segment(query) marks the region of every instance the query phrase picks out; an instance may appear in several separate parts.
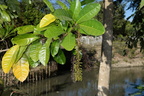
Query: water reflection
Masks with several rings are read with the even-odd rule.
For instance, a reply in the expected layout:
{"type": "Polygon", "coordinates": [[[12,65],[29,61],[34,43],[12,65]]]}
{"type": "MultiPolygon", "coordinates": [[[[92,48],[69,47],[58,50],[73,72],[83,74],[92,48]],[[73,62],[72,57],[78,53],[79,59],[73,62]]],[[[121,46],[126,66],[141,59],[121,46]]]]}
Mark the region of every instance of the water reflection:
{"type": "Polygon", "coordinates": [[[135,88],[135,85],[139,85],[144,84],[143,80],[144,78],[144,72],[143,68],[139,67],[134,67],[136,68],[125,68],[113,69],[111,73],[111,82],[110,84],[111,96],[144,96],[144,94],[138,95],[132,95],[132,94],[137,92],[139,90],[135,88]]]}
{"type": "MultiPolygon", "coordinates": [[[[71,79],[71,76],[68,72],[67,74],[55,77],[45,80],[27,84],[19,86],[21,87],[19,88],[30,95],[28,96],[94,96],[96,95],[97,87],[97,76],[98,70],[94,70],[96,69],[89,71],[85,71],[83,74],[83,81],[81,82],[73,83],[71,79]]],[[[110,88],[110,96],[133,96],[131,95],[139,91],[140,90],[136,89],[135,85],[139,85],[144,84],[144,74],[143,76],[144,71],[143,68],[139,67],[135,67],[137,68],[124,68],[112,69],[111,73],[110,88]]],[[[134,95],[135,96],[144,96],[144,95],[134,95]]],[[[143,94],[143,92],[141,93],[143,94]]],[[[26,96],[25,94],[24,96],[26,96]]]]}

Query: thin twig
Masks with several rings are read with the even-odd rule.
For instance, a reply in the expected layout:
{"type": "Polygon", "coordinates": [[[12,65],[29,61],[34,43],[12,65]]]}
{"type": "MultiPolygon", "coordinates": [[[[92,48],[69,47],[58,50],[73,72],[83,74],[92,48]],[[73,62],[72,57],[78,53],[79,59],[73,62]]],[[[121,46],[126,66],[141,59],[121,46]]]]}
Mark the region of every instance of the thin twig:
{"type": "Polygon", "coordinates": [[[4,50],[0,50],[0,53],[3,52],[7,51],[9,49],[2,49],[4,50]]]}

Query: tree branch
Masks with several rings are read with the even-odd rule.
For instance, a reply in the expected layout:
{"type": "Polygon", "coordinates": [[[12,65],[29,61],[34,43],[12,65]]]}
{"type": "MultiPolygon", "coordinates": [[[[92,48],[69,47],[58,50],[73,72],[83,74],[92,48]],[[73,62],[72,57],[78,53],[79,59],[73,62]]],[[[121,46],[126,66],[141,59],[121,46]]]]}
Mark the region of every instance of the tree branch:
{"type": "Polygon", "coordinates": [[[0,53],[3,52],[7,51],[9,49],[2,49],[4,50],[0,50],[0,53]]]}

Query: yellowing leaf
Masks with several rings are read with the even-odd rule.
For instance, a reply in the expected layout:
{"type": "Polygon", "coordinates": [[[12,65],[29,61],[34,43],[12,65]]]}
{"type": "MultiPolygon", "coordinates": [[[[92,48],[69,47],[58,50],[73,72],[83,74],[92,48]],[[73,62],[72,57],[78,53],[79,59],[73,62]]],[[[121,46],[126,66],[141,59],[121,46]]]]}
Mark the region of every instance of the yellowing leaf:
{"type": "Polygon", "coordinates": [[[51,14],[48,14],[46,15],[41,19],[40,24],[40,28],[44,27],[48,25],[56,20],[55,16],[51,14]]]}
{"type": "Polygon", "coordinates": [[[5,73],[8,73],[10,70],[13,64],[15,63],[17,54],[19,50],[19,45],[14,45],[16,46],[11,47],[4,55],[2,59],[2,68],[5,73]]]}
{"type": "Polygon", "coordinates": [[[29,73],[29,64],[27,60],[27,58],[23,57],[15,64],[14,63],[13,69],[13,73],[16,78],[20,81],[23,82],[27,77],[29,73]]]}

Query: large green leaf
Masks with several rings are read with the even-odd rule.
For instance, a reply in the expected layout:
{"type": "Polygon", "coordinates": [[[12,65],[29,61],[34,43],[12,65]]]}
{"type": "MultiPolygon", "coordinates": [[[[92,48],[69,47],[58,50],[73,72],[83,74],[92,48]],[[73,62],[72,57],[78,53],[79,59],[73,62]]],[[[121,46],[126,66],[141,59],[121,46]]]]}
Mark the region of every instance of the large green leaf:
{"type": "Polygon", "coordinates": [[[68,33],[68,34],[63,40],[61,44],[62,47],[69,51],[73,50],[74,46],[75,48],[76,43],[76,39],[74,34],[70,33],[68,33]]]}
{"type": "Polygon", "coordinates": [[[63,9],[68,10],[68,7],[62,2],[58,0],[57,2],[62,8],[63,9]]]}
{"type": "Polygon", "coordinates": [[[39,34],[43,35],[45,30],[48,30],[46,29],[50,26],[42,27],[41,29],[39,23],[34,29],[33,35],[34,34],[39,34]]]}
{"type": "Polygon", "coordinates": [[[13,65],[13,71],[14,75],[19,81],[23,82],[27,77],[29,73],[29,64],[26,57],[24,55],[17,63],[13,65]]]}
{"type": "Polygon", "coordinates": [[[94,0],[84,0],[80,3],[83,5],[96,1],[94,0]]]}
{"type": "Polygon", "coordinates": [[[66,58],[62,50],[59,50],[58,54],[54,57],[54,60],[58,63],[63,65],[64,63],[65,65],[66,59],[66,58]]]}
{"type": "Polygon", "coordinates": [[[97,15],[97,14],[100,10],[101,5],[97,3],[91,3],[87,5],[81,10],[77,19],[77,23],[79,23],[89,20],[95,16],[97,15]]]}
{"type": "Polygon", "coordinates": [[[54,12],[54,8],[52,4],[52,3],[47,0],[43,0],[43,1],[49,8],[51,12],[54,12]]]}
{"type": "Polygon", "coordinates": [[[73,2],[71,0],[67,0],[69,3],[70,4],[73,2]]]}
{"type": "Polygon", "coordinates": [[[49,60],[50,56],[50,48],[49,48],[51,41],[51,39],[48,39],[46,42],[41,48],[39,52],[39,59],[41,63],[45,66],[46,66],[49,60]]]}
{"type": "Polygon", "coordinates": [[[44,27],[48,25],[56,20],[55,16],[51,14],[48,14],[46,15],[41,19],[40,24],[40,28],[44,27]]]}
{"type": "Polygon", "coordinates": [[[16,46],[11,47],[4,55],[2,59],[2,68],[5,73],[8,73],[10,70],[12,66],[15,62],[17,57],[17,54],[19,50],[19,45],[14,45],[16,46]]]}
{"type": "Polygon", "coordinates": [[[29,46],[30,50],[29,48],[30,52],[29,55],[34,62],[37,62],[39,59],[39,50],[41,49],[42,45],[39,40],[34,42],[29,46]]]}
{"type": "Polygon", "coordinates": [[[83,34],[96,36],[102,35],[105,31],[104,27],[101,22],[100,22],[96,20],[89,20],[80,24],[79,25],[81,30],[78,30],[83,34]]]}
{"type": "Polygon", "coordinates": [[[57,54],[59,50],[60,44],[59,40],[55,40],[57,41],[52,42],[51,47],[51,54],[53,57],[57,54]]]}
{"type": "Polygon", "coordinates": [[[48,38],[53,38],[57,37],[62,34],[64,33],[64,32],[61,27],[62,26],[49,26],[45,32],[44,31],[44,36],[48,38]]]}
{"type": "Polygon", "coordinates": [[[23,56],[23,55],[27,48],[27,46],[20,46],[19,49],[15,63],[16,62],[23,56]]]}
{"type": "Polygon", "coordinates": [[[39,60],[38,62],[34,62],[31,58],[30,55],[31,51],[30,50],[30,46],[29,46],[26,51],[25,54],[29,63],[29,64],[31,67],[35,67],[39,65],[40,64],[39,60]]]}
{"type": "Polygon", "coordinates": [[[73,19],[76,19],[79,14],[79,13],[81,10],[81,4],[79,0],[75,0],[73,1],[72,2],[70,8],[71,12],[72,10],[72,15],[73,19]]]}
{"type": "Polygon", "coordinates": [[[61,20],[71,21],[72,19],[71,14],[70,16],[69,11],[62,9],[58,9],[54,12],[54,16],[57,16],[55,17],[61,20]]]}
{"type": "Polygon", "coordinates": [[[14,30],[14,31],[18,31],[18,34],[23,34],[34,31],[35,26],[31,25],[26,25],[24,26],[19,27],[15,29],[14,30]]]}
{"type": "Polygon", "coordinates": [[[15,44],[19,44],[17,45],[23,46],[28,45],[34,41],[40,38],[40,37],[37,36],[33,34],[29,33],[30,34],[22,34],[17,36],[12,39],[12,42],[15,44]]]}
{"type": "Polygon", "coordinates": [[[27,57],[28,61],[30,66],[34,68],[35,67],[36,67],[41,63],[39,61],[35,62],[28,56],[27,57]]]}

